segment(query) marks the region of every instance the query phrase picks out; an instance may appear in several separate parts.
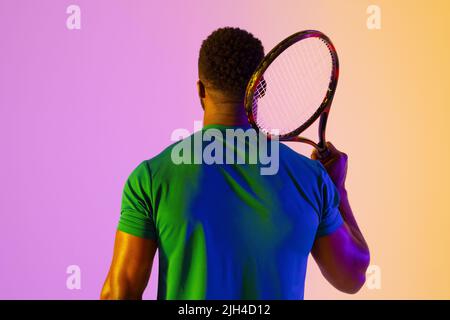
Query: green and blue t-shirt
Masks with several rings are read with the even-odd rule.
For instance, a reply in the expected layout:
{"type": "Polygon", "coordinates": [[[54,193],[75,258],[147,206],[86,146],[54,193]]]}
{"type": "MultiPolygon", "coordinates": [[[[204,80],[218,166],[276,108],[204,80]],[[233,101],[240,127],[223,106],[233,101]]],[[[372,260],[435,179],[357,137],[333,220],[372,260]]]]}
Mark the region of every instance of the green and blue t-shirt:
{"type": "MultiPolygon", "coordinates": [[[[300,155],[284,144],[279,144],[279,169],[275,175],[261,175],[260,164],[175,164],[172,160],[172,150],[181,141],[172,145],[154,158],[144,161],[131,173],[124,187],[121,213],[118,230],[137,236],[156,240],[159,248],[159,270],[158,299],[303,299],[305,278],[308,256],[312,248],[315,238],[332,233],[343,223],[339,210],[339,197],[336,188],[320,163],[300,155]]],[[[200,134],[207,129],[213,128],[223,131],[230,127],[211,125],[193,135],[200,134]]],[[[234,148],[228,145],[224,148],[234,148]]]]}

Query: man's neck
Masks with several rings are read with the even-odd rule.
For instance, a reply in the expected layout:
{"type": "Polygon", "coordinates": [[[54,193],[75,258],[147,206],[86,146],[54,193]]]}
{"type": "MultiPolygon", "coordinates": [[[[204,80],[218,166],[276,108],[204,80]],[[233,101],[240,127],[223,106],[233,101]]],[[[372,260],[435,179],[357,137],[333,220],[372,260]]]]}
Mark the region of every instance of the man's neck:
{"type": "Polygon", "coordinates": [[[238,106],[219,106],[207,107],[206,106],[203,121],[204,126],[216,124],[216,125],[233,126],[249,126],[248,119],[244,109],[243,105],[238,106]]]}

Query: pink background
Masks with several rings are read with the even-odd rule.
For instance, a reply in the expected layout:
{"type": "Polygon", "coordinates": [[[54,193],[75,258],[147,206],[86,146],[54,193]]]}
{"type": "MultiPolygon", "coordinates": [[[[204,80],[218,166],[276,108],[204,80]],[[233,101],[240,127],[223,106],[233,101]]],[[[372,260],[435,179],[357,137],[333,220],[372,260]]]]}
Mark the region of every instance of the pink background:
{"type": "MultiPolygon", "coordinates": [[[[202,115],[195,89],[197,56],[201,41],[218,26],[237,26],[249,30],[262,40],[267,50],[286,36],[303,29],[319,29],[329,35],[336,45],[341,61],[341,76],[328,131],[330,139],[350,155],[348,186],[355,212],[372,250],[372,262],[382,270],[382,288],[373,290],[365,287],[355,296],[340,294],[324,281],[313,262],[309,265],[305,298],[450,298],[449,215],[449,171],[444,164],[450,161],[448,116],[449,62],[449,6],[447,1],[434,1],[432,7],[425,1],[376,1],[382,10],[382,30],[368,30],[366,25],[368,1],[261,1],[232,1],[54,0],[0,0],[0,216],[0,299],[97,299],[111,259],[114,232],[119,214],[122,187],[127,176],[138,163],[155,155],[169,144],[172,131],[177,128],[193,129],[193,120],[200,120],[202,115]],[[66,267],[73,264],[81,267],[81,290],[66,289],[66,267]],[[68,30],[66,9],[71,3],[81,7],[81,30],[68,30]]],[[[157,271],[155,267],[145,298],[155,298],[157,271]]]]}

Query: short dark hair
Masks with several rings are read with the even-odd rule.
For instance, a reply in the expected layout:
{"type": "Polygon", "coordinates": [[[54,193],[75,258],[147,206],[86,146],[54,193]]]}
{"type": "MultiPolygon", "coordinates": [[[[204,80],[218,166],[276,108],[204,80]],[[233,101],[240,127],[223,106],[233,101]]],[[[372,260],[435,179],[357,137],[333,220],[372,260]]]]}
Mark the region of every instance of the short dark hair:
{"type": "Polygon", "coordinates": [[[202,44],[199,55],[198,64],[200,78],[210,83],[213,88],[221,91],[232,98],[242,100],[244,99],[245,91],[248,81],[258,65],[264,57],[264,49],[260,40],[256,38],[250,33],[239,28],[225,27],[216,30],[205,39],[202,44]]]}

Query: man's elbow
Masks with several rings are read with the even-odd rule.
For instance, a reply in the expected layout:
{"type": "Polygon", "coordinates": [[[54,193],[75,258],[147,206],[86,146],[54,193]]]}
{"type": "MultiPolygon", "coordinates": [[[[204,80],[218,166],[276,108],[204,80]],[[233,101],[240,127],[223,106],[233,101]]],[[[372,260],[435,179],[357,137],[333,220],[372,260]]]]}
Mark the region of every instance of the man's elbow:
{"type": "Polygon", "coordinates": [[[366,279],[365,274],[357,274],[359,275],[355,275],[351,281],[348,281],[338,289],[343,292],[349,294],[355,294],[360,291],[364,284],[366,279]]]}
{"type": "Polygon", "coordinates": [[[110,300],[111,298],[111,290],[109,282],[109,279],[107,279],[104,284],[100,294],[100,300],[110,300]]]}
{"type": "Polygon", "coordinates": [[[116,277],[112,276],[106,280],[100,295],[100,300],[142,300],[142,293],[138,286],[131,283],[129,279],[122,277],[116,277]]]}
{"type": "Polygon", "coordinates": [[[100,295],[100,300],[111,300],[109,292],[107,292],[103,290],[102,291],[100,295]]]}
{"type": "Polygon", "coordinates": [[[356,260],[354,264],[354,270],[351,277],[345,283],[340,290],[348,294],[355,294],[360,291],[360,289],[364,286],[366,279],[366,272],[368,267],[370,263],[370,254],[368,250],[367,252],[360,255],[356,260]]]}

